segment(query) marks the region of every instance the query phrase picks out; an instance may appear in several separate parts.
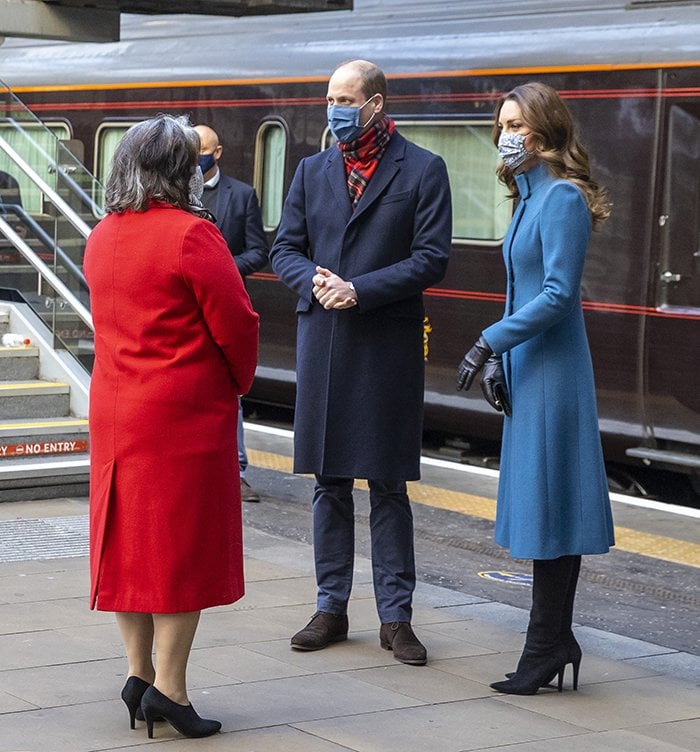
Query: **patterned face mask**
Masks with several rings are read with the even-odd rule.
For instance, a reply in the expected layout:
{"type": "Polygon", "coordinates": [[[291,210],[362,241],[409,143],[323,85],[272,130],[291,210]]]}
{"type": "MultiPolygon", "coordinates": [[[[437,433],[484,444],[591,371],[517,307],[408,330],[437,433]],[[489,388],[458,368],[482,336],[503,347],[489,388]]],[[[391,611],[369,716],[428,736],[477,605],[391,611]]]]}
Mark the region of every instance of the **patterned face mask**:
{"type": "Polygon", "coordinates": [[[198,164],[194,169],[194,170],[190,179],[189,188],[189,202],[197,206],[201,204],[201,199],[203,194],[204,186],[202,171],[198,164]]]}
{"type": "Polygon", "coordinates": [[[521,134],[501,132],[498,143],[498,152],[504,164],[513,171],[526,161],[533,153],[528,152],[525,146],[525,135],[521,134]]]}

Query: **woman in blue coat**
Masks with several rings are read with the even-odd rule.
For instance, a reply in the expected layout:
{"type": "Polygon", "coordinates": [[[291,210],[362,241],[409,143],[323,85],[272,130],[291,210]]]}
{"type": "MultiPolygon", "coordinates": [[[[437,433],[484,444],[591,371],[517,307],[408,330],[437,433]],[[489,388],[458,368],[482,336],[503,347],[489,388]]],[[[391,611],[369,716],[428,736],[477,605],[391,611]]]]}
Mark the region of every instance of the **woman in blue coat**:
{"type": "Polygon", "coordinates": [[[599,433],[592,366],[582,313],[580,285],[591,229],[608,217],[609,205],[604,191],[590,178],[588,156],[576,137],[570,112],[555,90],[538,82],[516,87],[499,101],[495,114],[494,139],[502,159],[498,178],[520,199],[503,245],[507,276],[506,310],[502,319],[486,328],[458,368],[458,388],[468,389],[476,373],[482,368],[482,391],[491,405],[505,413],[495,534],[495,540],[515,558],[533,558],[533,598],[525,646],[516,670],[507,680],[493,683],[491,688],[510,694],[533,694],[557,675],[560,692],[565,664],[572,663],[576,690],[581,651],[571,629],[573,606],[582,554],[604,554],[615,541],[599,433]]]}

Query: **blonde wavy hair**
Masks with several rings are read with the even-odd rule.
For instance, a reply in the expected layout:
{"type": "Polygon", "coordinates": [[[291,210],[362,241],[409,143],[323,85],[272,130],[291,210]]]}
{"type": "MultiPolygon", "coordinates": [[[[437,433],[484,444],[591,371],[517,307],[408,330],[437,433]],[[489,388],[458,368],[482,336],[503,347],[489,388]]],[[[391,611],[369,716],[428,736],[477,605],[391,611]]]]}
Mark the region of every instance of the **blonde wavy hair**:
{"type": "MultiPolygon", "coordinates": [[[[538,159],[546,164],[554,177],[568,180],[580,188],[591,213],[593,227],[596,228],[609,217],[611,206],[606,190],[591,178],[588,153],[579,140],[571,113],[555,89],[538,82],[530,82],[516,87],[501,97],[496,106],[493,139],[497,146],[501,130],[498,125],[501,109],[506,101],[512,100],[520,107],[522,119],[536,138],[538,159]]],[[[502,163],[497,170],[498,179],[508,187],[512,199],[519,195],[513,172],[502,163]]]]}

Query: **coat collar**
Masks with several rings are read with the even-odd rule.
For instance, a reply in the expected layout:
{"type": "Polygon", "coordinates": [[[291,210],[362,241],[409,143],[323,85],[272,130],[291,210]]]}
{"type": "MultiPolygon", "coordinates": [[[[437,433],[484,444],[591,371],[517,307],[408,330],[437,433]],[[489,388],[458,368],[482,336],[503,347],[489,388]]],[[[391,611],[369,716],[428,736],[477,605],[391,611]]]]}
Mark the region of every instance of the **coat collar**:
{"type": "Polygon", "coordinates": [[[544,162],[538,162],[532,167],[526,171],[515,175],[515,179],[521,198],[525,200],[541,185],[552,180],[552,177],[547,166],[544,162]]]}
{"type": "Polygon", "coordinates": [[[400,163],[404,158],[406,146],[406,140],[395,130],[375,171],[353,213],[347,186],[347,179],[344,161],[340,152],[336,147],[330,148],[326,164],[326,173],[331,189],[347,223],[354,221],[379,197],[401,167],[400,163]]]}

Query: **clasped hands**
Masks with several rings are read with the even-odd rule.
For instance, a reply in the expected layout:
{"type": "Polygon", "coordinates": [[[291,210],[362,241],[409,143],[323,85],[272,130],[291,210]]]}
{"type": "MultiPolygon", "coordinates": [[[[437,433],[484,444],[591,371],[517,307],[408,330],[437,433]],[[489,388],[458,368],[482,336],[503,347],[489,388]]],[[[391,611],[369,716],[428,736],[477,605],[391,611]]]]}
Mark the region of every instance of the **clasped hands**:
{"type": "Polygon", "coordinates": [[[484,338],[482,335],[464,357],[458,368],[457,377],[457,389],[465,391],[469,389],[477,373],[483,368],[481,383],[482,392],[488,403],[498,411],[510,417],[512,413],[501,356],[495,355],[484,338]]]}
{"type": "Polygon", "coordinates": [[[317,265],[313,280],[312,293],[318,301],[326,310],[335,309],[348,309],[357,305],[357,296],[351,284],[329,270],[317,265]]]}

